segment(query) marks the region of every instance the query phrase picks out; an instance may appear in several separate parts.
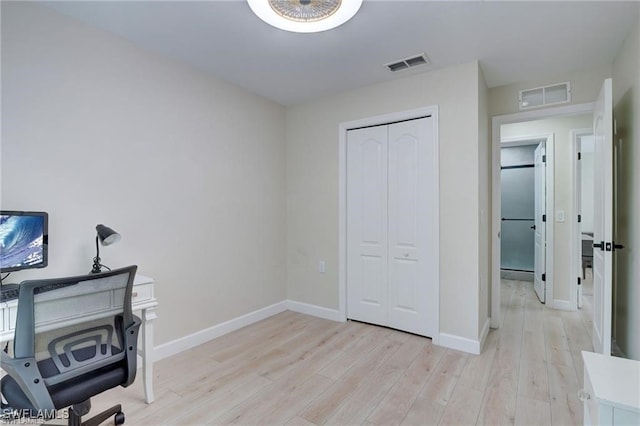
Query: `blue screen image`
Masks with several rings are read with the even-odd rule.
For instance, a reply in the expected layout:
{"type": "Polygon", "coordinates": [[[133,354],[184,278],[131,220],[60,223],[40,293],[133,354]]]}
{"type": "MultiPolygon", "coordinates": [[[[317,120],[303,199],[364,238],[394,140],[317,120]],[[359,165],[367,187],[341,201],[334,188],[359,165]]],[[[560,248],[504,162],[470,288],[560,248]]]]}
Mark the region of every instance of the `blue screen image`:
{"type": "Polygon", "coordinates": [[[35,267],[45,261],[44,256],[45,256],[43,247],[44,241],[44,219],[42,216],[0,215],[0,268],[24,268],[35,267]]]}

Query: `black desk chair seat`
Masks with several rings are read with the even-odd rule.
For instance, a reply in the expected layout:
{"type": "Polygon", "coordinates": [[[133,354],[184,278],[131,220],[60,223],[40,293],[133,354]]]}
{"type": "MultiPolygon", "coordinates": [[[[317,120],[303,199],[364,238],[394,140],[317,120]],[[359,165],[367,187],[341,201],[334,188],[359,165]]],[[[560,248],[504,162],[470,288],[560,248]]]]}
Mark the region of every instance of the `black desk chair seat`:
{"type": "Polygon", "coordinates": [[[588,267],[593,268],[593,238],[589,239],[582,239],[582,265],[583,279],[587,278],[586,277],[586,268],[588,267]]]}
{"type": "Polygon", "coordinates": [[[51,280],[27,281],[21,283],[13,358],[2,352],[2,367],[8,374],[0,382],[3,399],[3,412],[15,417],[53,418],[58,410],[69,407],[68,424],[72,426],[89,426],[98,425],[113,416],[116,424],[124,424],[124,415],[119,404],[83,422],[81,417],[88,413],[91,407],[90,398],[114,387],[127,386],[134,381],[136,370],[137,338],[141,321],[131,313],[131,296],[136,267],[132,266],[110,272],[85,276],[51,280]],[[51,312],[52,306],[65,300],[53,292],[80,292],[89,304],[93,295],[104,298],[106,293],[113,297],[120,296],[122,300],[114,302],[115,306],[121,306],[122,310],[114,315],[112,309],[107,316],[93,315],[89,324],[74,325],[69,329],[50,331],[35,335],[35,320],[40,305],[51,312]],[[36,351],[36,346],[46,345],[47,350],[36,351]],[[41,304],[35,303],[40,298],[41,304]]]}

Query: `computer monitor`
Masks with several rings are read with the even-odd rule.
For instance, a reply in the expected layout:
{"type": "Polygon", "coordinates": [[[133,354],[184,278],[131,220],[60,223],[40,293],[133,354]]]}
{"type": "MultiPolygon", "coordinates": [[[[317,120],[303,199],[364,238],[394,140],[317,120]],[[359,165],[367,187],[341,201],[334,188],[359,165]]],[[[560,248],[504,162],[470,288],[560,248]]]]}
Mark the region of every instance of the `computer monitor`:
{"type": "Polygon", "coordinates": [[[0,211],[0,272],[7,272],[33,268],[42,268],[48,265],[48,214],[44,212],[14,211],[0,211]]]}

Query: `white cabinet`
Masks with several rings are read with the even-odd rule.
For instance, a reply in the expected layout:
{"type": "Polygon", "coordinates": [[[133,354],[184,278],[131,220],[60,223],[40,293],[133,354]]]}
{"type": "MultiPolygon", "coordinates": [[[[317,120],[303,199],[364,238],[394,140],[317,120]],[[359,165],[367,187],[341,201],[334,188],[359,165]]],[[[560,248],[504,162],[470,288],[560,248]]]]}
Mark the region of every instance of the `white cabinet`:
{"type": "Polygon", "coordinates": [[[581,398],[584,404],[584,425],[640,425],[640,362],[632,360],[583,351],[582,355],[584,362],[584,388],[581,392],[581,398]]]}

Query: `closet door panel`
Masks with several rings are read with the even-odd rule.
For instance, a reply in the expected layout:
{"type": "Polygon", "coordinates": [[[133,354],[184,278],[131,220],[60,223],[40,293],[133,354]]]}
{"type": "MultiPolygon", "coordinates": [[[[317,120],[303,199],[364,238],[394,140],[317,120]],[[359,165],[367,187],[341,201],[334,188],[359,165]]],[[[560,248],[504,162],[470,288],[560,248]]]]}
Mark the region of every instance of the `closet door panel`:
{"type": "Polygon", "coordinates": [[[347,304],[348,318],[377,324],[386,325],[387,317],[387,272],[388,268],[387,213],[387,167],[388,155],[387,128],[383,126],[349,131],[347,141],[347,304]]]}
{"type": "Polygon", "coordinates": [[[432,118],[424,118],[389,125],[389,165],[388,182],[389,216],[388,221],[389,237],[388,326],[423,335],[433,336],[430,324],[430,309],[434,302],[432,295],[433,280],[430,276],[429,266],[433,256],[430,241],[435,235],[431,226],[438,200],[433,200],[433,189],[430,185],[432,180],[433,144],[432,118]]]}

